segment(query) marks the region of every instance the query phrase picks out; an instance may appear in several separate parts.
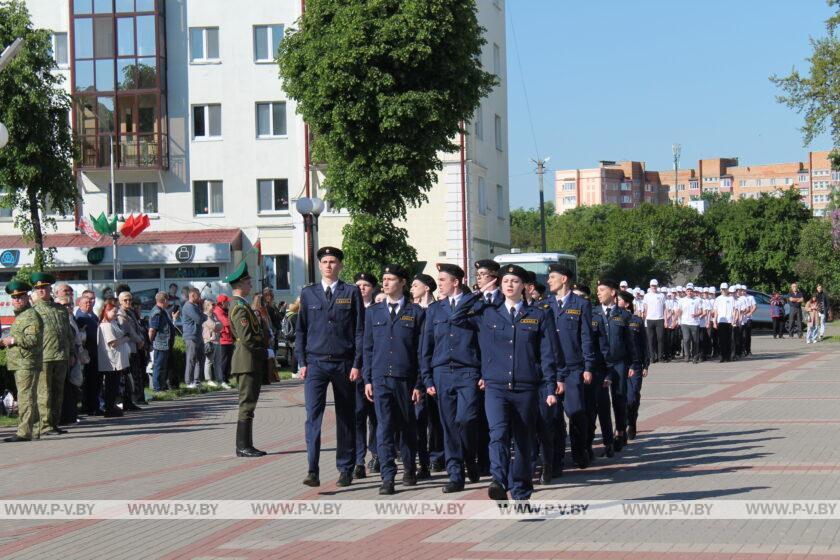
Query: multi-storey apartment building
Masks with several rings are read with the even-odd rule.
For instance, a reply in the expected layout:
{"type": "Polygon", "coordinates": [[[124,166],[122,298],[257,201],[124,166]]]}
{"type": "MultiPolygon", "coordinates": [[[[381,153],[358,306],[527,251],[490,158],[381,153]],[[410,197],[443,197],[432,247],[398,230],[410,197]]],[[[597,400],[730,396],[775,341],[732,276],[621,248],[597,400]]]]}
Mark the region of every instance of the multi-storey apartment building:
{"type": "MultiPolygon", "coordinates": [[[[307,196],[324,196],[319,186],[326,170],[310,161],[305,123],[296,114],[294,101],[286,98],[274,59],[285,30],[296,24],[305,3],[298,0],[250,0],[240,3],[217,0],[26,0],[35,26],[52,30],[54,54],[73,102],[71,120],[81,150],[75,167],[80,199],[75,215],[57,216],[58,232],[47,234],[47,245],[55,248],[59,277],[76,285],[98,288],[112,282],[111,239],[95,241],[78,231],[78,220],[89,215],[148,213],[152,226],[134,240],[119,240],[120,276],[136,290],[156,291],[172,283],[207,288],[214,294],[226,288],[219,281],[244,257],[254,276],[263,277],[281,299],[291,299],[307,281],[307,246],[302,216],[295,211],[295,200],[307,196]],[[114,182],[110,180],[113,154],[114,182]]],[[[461,152],[443,155],[445,164],[427,204],[412,210],[405,225],[428,273],[441,261],[465,264],[504,251],[509,247],[505,11],[503,0],[478,0],[479,20],[487,31],[482,63],[500,76],[500,85],[483,102],[472,122],[466,123],[461,152]]],[[[10,210],[0,210],[0,247],[9,252],[0,271],[0,284],[33,259],[12,223],[10,210]]],[[[341,244],[341,228],[348,218],[341,210],[330,210],[321,216],[317,244],[341,244]]]]}
{"type": "Polygon", "coordinates": [[[645,170],[645,162],[629,161],[600,161],[598,167],[587,169],[559,170],[555,172],[555,207],[558,214],[576,207],[603,204],[617,204],[624,208],[632,208],[643,203],[662,204],[667,202],[667,190],[663,189],[658,173],[645,170]]]}

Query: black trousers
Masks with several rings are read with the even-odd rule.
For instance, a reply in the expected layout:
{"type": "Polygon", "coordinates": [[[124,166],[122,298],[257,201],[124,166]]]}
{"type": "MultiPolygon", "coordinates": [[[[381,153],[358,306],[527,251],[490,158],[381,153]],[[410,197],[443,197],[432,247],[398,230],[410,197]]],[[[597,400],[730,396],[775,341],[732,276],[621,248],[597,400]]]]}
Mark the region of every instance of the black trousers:
{"type": "Polygon", "coordinates": [[[216,378],[221,378],[224,382],[228,382],[231,368],[231,359],[234,347],[232,344],[228,345],[217,344],[214,354],[214,368],[217,373],[216,378]]]}
{"type": "Polygon", "coordinates": [[[83,375],[83,405],[85,413],[90,416],[94,414],[100,407],[100,396],[103,384],[103,374],[99,371],[96,363],[92,362],[84,366],[83,375]]]}
{"type": "Polygon", "coordinates": [[[784,336],[785,326],[785,322],[783,317],[772,317],[773,326],[773,330],[774,336],[778,336],[780,338],[784,336]]]}
{"type": "Polygon", "coordinates": [[[665,340],[664,323],[664,319],[658,320],[647,320],[647,324],[646,328],[649,348],[649,354],[653,363],[661,359],[666,359],[665,340]]]}
{"type": "Polygon", "coordinates": [[[732,350],[731,346],[732,340],[732,325],[728,323],[718,323],[718,329],[717,327],[720,356],[721,361],[730,361],[732,356],[732,350]]]}
{"type": "Polygon", "coordinates": [[[799,337],[802,337],[802,312],[801,307],[795,307],[791,306],[790,311],[788,323],[788,334],[792,337],[794,333],[794,329],[798,333],[799,337]]]}

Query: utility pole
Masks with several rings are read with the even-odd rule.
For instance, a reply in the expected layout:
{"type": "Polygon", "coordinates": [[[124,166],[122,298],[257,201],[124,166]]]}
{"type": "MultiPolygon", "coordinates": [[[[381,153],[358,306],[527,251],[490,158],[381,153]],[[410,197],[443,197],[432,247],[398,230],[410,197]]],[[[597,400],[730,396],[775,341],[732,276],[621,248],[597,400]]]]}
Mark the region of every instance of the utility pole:
{"type": "Polygon", "coordinates": [[[674,201],[677,202],[679,198],[678,191],[678,176],[679,162],[681,155],[681,145],[678,143],[674,143],[672,146],[672,152],[674,164],[674,174],[675,172],[674,186],[675,194],[674,201]]]}
{"type": "Polygon", "coordinates": [[[550,160],[550,156],[543,159],[539,158],[535,160],[530,160],[537,165],[536,173],[538,177],[539,185],[539,203],[540,215],[541,237],[541,252],[547,252],[546,233],[545,208],[544,205],[544,184],[545,164],[550,160]]]}

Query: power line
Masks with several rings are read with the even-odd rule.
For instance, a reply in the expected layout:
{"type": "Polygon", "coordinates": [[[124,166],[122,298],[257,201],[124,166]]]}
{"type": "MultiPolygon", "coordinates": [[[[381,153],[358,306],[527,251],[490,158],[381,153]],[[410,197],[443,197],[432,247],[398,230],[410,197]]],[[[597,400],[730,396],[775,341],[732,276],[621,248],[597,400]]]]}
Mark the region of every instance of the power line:
{"type": "Polygon", "coordinates": [[[524,77],[524,71],[521,62],[515,25],[513,19],[513,13],[509,3],[508,5],[508,13],[510,17],[510,26],[514,44],[514,49],[520,75],[520,81],[522,86],[528,117],[530,128],[536,156],[538,160],[541,159],[534,126],[529,100],[526,84],[524,77]]]}

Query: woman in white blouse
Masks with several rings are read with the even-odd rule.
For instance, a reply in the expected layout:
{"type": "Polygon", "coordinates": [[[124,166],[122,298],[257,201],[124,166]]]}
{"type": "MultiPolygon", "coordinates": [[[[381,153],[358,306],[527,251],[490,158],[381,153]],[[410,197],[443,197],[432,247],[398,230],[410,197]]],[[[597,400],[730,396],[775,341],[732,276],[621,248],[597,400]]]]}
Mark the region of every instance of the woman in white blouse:
{"type": "Polygon", "coordinates": [[[130,355],[129,336],[119,326],[116,320],[117,308],[111,300],[104,304],[101,312],[97,338],[99,372],[104,373],[104,383],[105,417],[116,417],[124,415],[116,405],[121,377],[128,373],[130,355]]]}

